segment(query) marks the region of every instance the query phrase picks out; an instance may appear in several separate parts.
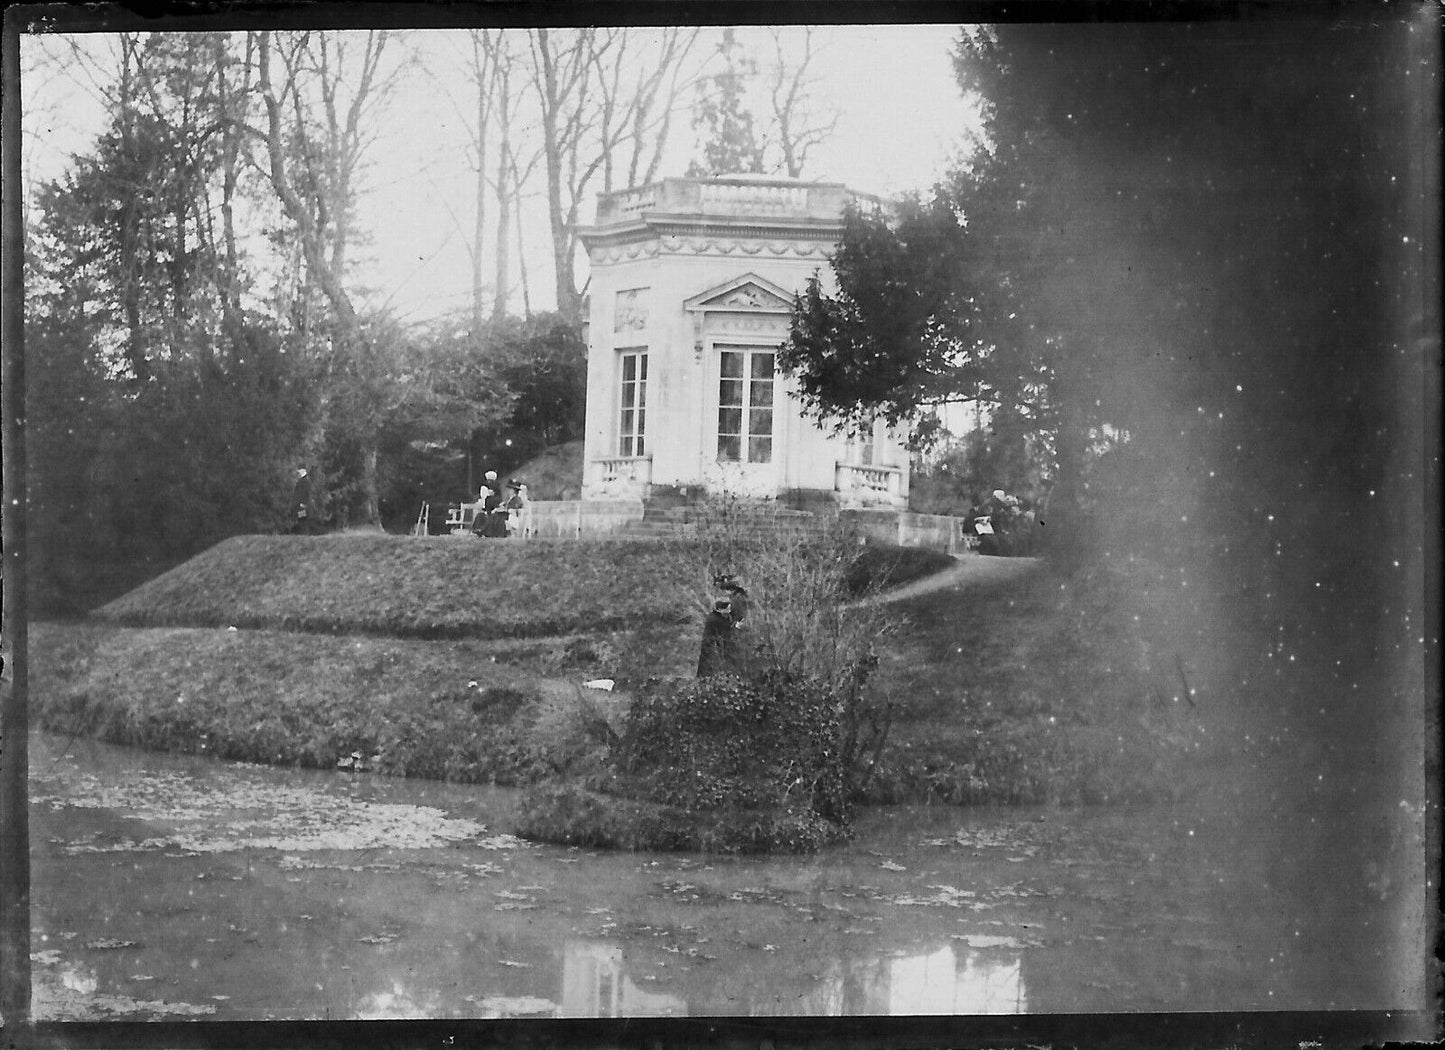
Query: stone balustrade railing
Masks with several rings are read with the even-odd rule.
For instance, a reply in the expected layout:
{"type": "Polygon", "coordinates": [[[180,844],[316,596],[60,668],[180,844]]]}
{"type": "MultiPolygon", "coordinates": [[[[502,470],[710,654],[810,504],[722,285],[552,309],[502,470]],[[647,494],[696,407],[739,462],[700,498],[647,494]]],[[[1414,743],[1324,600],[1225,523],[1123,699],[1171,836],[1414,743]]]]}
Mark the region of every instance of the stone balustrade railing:
{"type": "Polygon", "coordinates": [[[895,466],[867,465],[836,463],[835,485],[836,491],[845,496],[860,497],[866,501],[893,501],[901,498],[901,469],[895,466]]]}
{"type": "Polygon", "coordinates": [[[715,178],[666,178],[650,184],[602,194],[598,199],[595,222],[598,227],[635,221],[644,213],[655,211],[666,214],[765,218],[816,219],[837,222],[849,199],[865,203],[882,203],[876,198],[850,190],[838,183],[807,182],[793,179],[752,176],[723,176],[715,178]]]}
{"type": "Polygon", "coordinates": [[[592,462],[597,482],[604,485],[612,485],[620,483],[626,485],[645,486],[651,484],[652,466],[652,459],[650,455],[632,457],[622,456],[598,458],[592,462]]]}

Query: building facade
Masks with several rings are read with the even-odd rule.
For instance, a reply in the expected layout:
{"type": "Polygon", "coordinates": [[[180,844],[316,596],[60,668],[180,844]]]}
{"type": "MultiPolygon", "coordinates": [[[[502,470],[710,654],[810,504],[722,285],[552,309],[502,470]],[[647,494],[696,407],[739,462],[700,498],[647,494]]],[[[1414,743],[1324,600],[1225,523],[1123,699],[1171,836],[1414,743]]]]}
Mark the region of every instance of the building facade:
{"type": "Polygon", "coordinates": [[[908,456],[900,434],[880,422],[864,433],[835,434],[804,416],[794,382],[776,367],[776,351],[787,335],[793,298],[816,273],[828,291],[834,284],[828,257],[838,240],[845,203],[856,196],[840,184],[745,176],[696,179],[674,178],[600,197],[595,224],[581,233],[591,261],[588,316],[588,374],[583,501],[645,498],[668,492],[687,498],[724,493],[794,503],[904,509],[908,493],[908,456]]]}

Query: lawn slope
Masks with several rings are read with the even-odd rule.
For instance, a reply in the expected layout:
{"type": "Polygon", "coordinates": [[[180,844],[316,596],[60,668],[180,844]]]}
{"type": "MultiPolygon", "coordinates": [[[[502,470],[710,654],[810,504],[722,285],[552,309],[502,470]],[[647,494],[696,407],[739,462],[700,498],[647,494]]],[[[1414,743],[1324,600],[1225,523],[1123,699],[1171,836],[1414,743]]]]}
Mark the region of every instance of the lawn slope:
{"type": "MultiPolygon", "coordinates": [[[[196,751],[255,761],[328,767],[356,752],[378,772],[470,782],[531,783],[567,765],[569,748],[587,749],[588,726],[558,721],[589,679],[613,678],[617,693],[592,693],[596,702],[625,705],[627,692],[651,676],[689,676],[696,665],[700,633],[697,547],[688,540],[509,543],[466,538],[336,537],[236,537],[112,603],[87,625],[35,624],[31,631],[31,710],[37,726],[146,747],[196,751]]],[[[1183,762],[1201,751],[1193,704],[1175,684],[1192,652],[1160,631],[1174,614],[1166,594],[1113,571],[1067,577],[1010,562],[1008,573],[991,573],[992,558],[971,565],[927,554],[876,549],[864,559],[866,582],[903,583],[948,565],[931,590],[901,589],[890,606],[908,625],[883,640],[876,683],[892,700],[891,736],[862,800],[961,804],[1114,801],[1168,797],[1181,790],[1183,762]]]]}
{"type": "MultiPolygon", "coordinates": [[[[370,534],[341,534],[315,537],[250,535],[231,538],[95,611],[99,620],[132,627],[230,627],[428,639],[541,637],[694,622],[707,585],[701,546],[694,539],[493,541],[468,536],[415,538],[370,534]]],[[[851,584],[858,593],[909,582],[955,564],[947,555],[920,549],[869,547],[860,558],[851,584]]]]}
{"type": "Polygon", "coordinates": [[[386,774],[467,782],[526,783],[552,773],[555,757],[532,732],[541,701],[565,685],[496,659],[496,643],[327,636],[294,632],[37,624],[33,633],[35,719],[45,729],[152,749],[211,754],[221,758],[328,769],[356,754],[368,768],[386,774]]]}
{"type": "Polygon", "coordinates": [[[405,537],[346,534],[320,537],[244,536],[229,539],[96,611],[98,619],[129,626],[235,627],[417,638],[496,638],[555,635],[581,630],[602,630],[658,620],[677,621],[687,616],[687,588],[694,583],[690,547],[684,542],[481,541],[473,537],[405,537]]]}

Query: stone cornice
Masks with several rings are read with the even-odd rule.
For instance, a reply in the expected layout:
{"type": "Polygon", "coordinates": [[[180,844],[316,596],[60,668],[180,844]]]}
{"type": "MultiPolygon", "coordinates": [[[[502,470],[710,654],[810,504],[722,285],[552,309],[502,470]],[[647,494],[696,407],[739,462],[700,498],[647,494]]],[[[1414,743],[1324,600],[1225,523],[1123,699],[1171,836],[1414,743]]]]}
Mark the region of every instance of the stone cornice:
{"type": "Polygon", "coordinates": [[[620,224],[579,228],[578,235],[590,253],[593,249],[645,242],[670,237],[706,238],[712,240],[774,240],[781,239],[818,241],[836,244],[842,232],[841,219],[826,222],[815,219],[787,218],[673,216],[654,213],[644,213],[636,221],[620,224]]]}
{"type": "Polygon", "coordinates": [[[836,239],[801,239],[794,237],[775,239],[732,236],[704,236],[687,237],[679,236],[654,237],[602,244],[589,244],[589,259],[596,266],[676,254],[773,258],[792,257],[825,261],[836,244],[836,239]]]}

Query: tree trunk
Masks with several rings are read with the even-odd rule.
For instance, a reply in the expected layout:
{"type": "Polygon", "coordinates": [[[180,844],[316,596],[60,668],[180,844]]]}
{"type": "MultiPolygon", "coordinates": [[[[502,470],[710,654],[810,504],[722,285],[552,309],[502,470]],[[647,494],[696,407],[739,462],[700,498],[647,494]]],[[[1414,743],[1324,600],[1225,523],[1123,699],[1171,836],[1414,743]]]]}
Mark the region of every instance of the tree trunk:
{"type": "Polygon", "coordinates": [[[561,199],[561,157],[550,139],[546,146],[545,159],[547,174],[547,200],[555,283],[557,310],[567,320],[575,319],[578,312],[578,297],[573,267],[571,231],[568,227],[561,199]]]}
{"type": "Polygon", "coordinates": [[[505,315],[510,291],[509,282],[510,276],[511,197],[508,183],[510,147],[508,135],[504,125],[496,185],[497,204],[498,210],[494,288],[492,308],[492,319],[499,319],[505,315]]]}
{"type": "Polygon", "coordinates": [[[485,204],[487,192],[486,175],[486,138],[489,125],[487,89],[479,63],[476,70],[477,80],[477,110],[476,143],[477,157],[472,261],[472,323],[474,335],[481,333],[484,318],[483,303],[483,244],[485,220],[485,204]]]}
{"type": "Polygon", "coordinates": [[[373,436],[362,452],[360,465],[362,496],[361,519],[357,524],[380,525],[378,486],[378,450],[373,436]]]}
{"type": "MultiPolygon", "coordinates": [[[[525,245],[523,241],[523,224],[519,221],[516,225],[517,245],[517,255],[523,300],[524,316],[529,319],[533,316],[530,295],[530,286],[526,258],[525,245]]],[[[519,214],[521,205],[520,188],[518,187],[515,199],[516,209],[519,214]]]]}
{"type": "Polygon", "coordinates": [[[537,29],[537,57],[540,62],[543,139],[543,154],[546,172],[548,214],[551,236],[557,306],[558,312],[569,320],[577,317],[579,297],[575,285],[572,260],[572,231],[568,225],[562,198],[564,157],[559,124],[559,111],[562,104],[562,91],[547,29],[537,29]]]}
{"type": "MultiPolygon", "coordinates": [[[[270,35],[266,31],[255,35],[257,58],[257,84],[266,113],[264,139],[267,147],[269,180],[286,214],[296,226],[297,238],[304,259],[306,284],[317,283],[334,312],[334,345],[344,361],[360,351],[361,336],[360,321],[344,284],[345,256],[350,211],[349,187],[343,185],[338,191],[342,199],[328,202],[318,198],[318,204],[328,205],[333,222],[331,252],[328,260],[325,228],[303,200],[288,169],[286,139],[282,121],[282,101],[275,93],[270,76],[270,35]]],[[[363,499],[361,524],[379,523],[376,493],[376,453],[374,432],[361,453],[359,467],[363,499]]],[[[309,311],[309,294],[305,305],[309,311]]]]}
{"type": "Polygon", "coordinates": [[[487,190],[483,154],[479,145],[475,193],[476,199],[472,249],[471,253],[472,273],[472,327],[474,335],[481,332],[484,318],[483,301],[483,247],[486,194],[487,190]]]}

